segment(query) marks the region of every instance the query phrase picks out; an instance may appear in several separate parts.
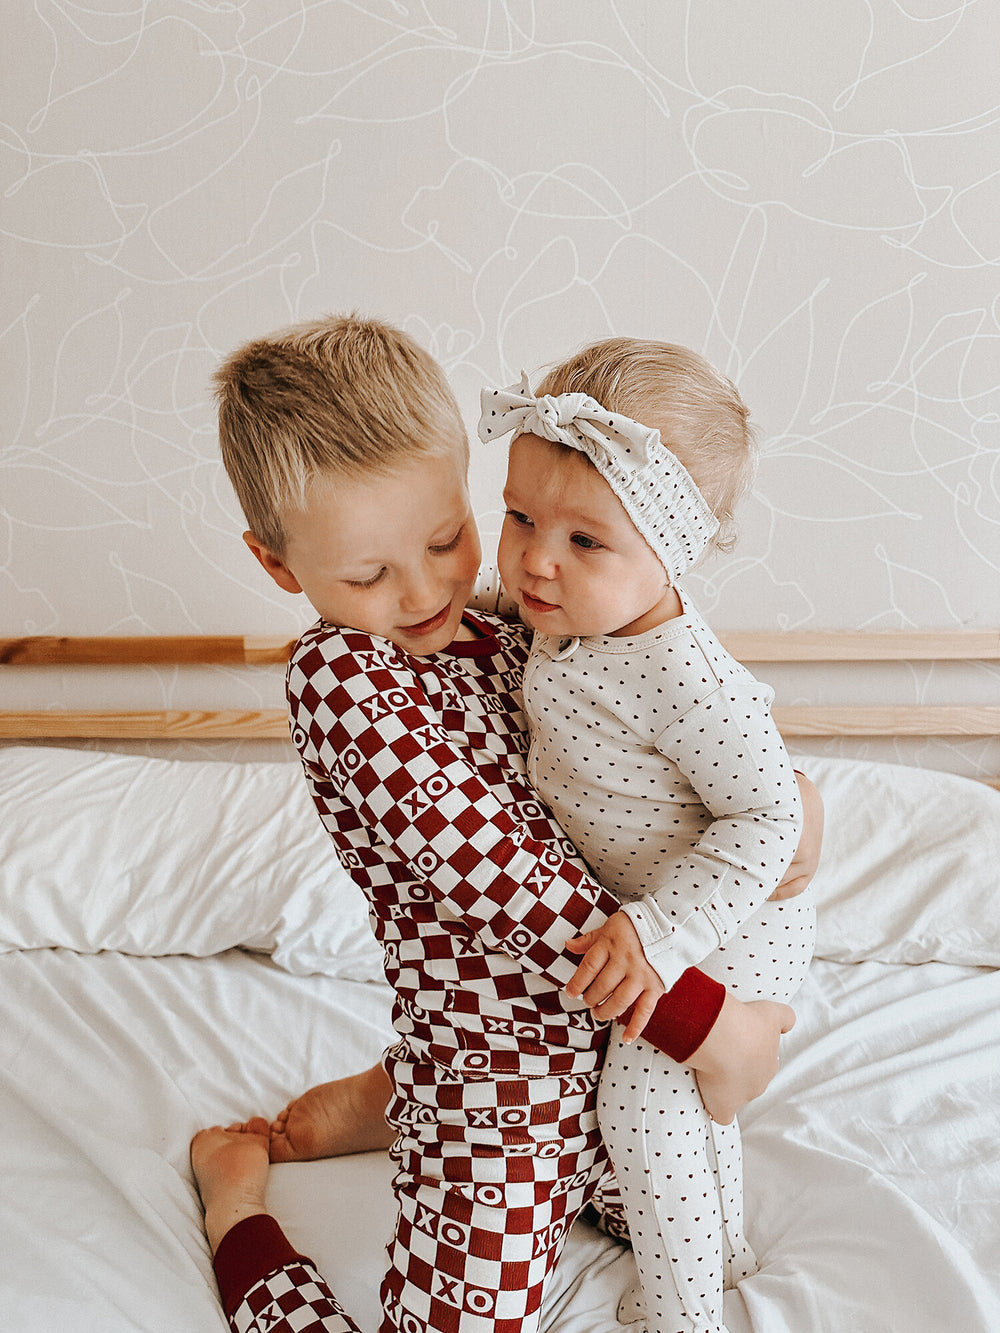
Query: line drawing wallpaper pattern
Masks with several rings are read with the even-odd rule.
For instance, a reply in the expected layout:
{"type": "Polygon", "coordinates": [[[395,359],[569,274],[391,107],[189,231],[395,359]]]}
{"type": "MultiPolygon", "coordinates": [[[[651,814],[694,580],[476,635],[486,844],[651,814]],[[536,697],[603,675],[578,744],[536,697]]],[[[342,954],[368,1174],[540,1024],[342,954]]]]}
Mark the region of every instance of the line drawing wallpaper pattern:
{"type": "MultiPolygon", "coordinates": [[[[473,436],[481,385],[510,382],[600,335],[629,332],[693,345],[737,381],[762,432],[763,462],[735,553],[692,576],[691,590],[718,628],[982,628],[1000,625],[1000,20],[988,0],[773,0],[769,2],[626,0],[267,0],[35,0],[6,14],[0,119],[4,430],[0,463],[0,634],[297,633],[311,618],[305,605],[270,586],[238,540],[242,523],[219,462],[208,379],[219,358],[250,336],[308,317],[353,308],[390,319],[415,334],[447,368],[473,436]]],[[[897,668],[849,688],[933,703],[944,686],[977,703],[1000,697],[996,669],[897,668]]],[[[473,443],[473,490],[488,550],[499,528],[504,454],[473,443]]],[[[917,756],[974,773],[1000,769],[1000,744],[918,745],[917,756]]],[[[136,672],[135,696],[174,706],[192,686],[173,671],[136,672]]],[[[61,703],[64,685],[28,672],[6,688],[18,707],[61,703]]],[[[828,668],[817,686],[833,702],[844,673],[828,668]]],[[[251,705],[265,687],[245,672],[236,683],[251,705]]]]}

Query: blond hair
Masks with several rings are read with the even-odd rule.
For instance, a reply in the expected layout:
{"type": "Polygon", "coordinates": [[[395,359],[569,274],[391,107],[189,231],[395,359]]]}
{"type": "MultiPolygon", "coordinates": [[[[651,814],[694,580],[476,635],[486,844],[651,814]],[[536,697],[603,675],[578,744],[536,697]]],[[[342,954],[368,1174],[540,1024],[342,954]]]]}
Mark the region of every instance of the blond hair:
{"type": "Polygon", "coordinates": [[[469,445],[459,409],[443,372],[431,356],[404,332],[377,321],[350,315],[305,323],[246,344],[227,359],[213,376],[223,463],[251,531],[272,553],[283,557],[287,538],[283,516],[305,507],[309,487],[314,480],[389,475],[405,461],[462,450],[467,464],[469,445]]]}
{"type": "Polygon", "coordinates": [[[618,412],[660,431],[663,442],[688,470],[721,524],[708,549],[729,551],[737,539],[735,508],[754,482],[758,458],[756,431],[749,421],[749,413],[734,385],[699,354],[680,345],[618,336],[589,345],[548,372],[535,391],[539,395],[585,393],[610,410],[618,412]]]}

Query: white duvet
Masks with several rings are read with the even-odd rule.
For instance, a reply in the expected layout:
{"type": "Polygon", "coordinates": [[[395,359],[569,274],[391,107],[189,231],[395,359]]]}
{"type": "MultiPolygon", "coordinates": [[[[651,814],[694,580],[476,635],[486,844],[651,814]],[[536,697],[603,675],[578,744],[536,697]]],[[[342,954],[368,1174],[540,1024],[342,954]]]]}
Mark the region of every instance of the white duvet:
{"type": "MultiPolygon", "coordinates": [[[[0,750],[0,1170],[0,1326],[23,1333],[224,1330],[187,1157],[189,1136],[203,1124],[275,1111],[306,1085],[363,1067],[377,1058],[388,1036],[388,993],[374,975],[363,904],[332,861],[294,766],[176,763],[39,748],[0,750]]],[[[728,1298],[729,1333],[996,1333],[1000,1328],[1000,916],[995,906],[1000,862],[1000,794],[961,779],[851,761],[809,760],[829,811],[826,856],[815,886],[820,910],[819,946],[777,1080],[744,1114],[747,1228],[762,1270],[728,1298]]],[[[377,1328],[382,1247],[392,1224],[388,1159],[373,1155],[274,1168],[270,1200],[295,1244],[311,1253],[365,1331],[377,1328]]],[[[545,1323],[551,1333],[597,1333],[618,1328],[618,1301],[635,1277],[630,1253],[578,1223],[548,1294],[545,1323]]]]}

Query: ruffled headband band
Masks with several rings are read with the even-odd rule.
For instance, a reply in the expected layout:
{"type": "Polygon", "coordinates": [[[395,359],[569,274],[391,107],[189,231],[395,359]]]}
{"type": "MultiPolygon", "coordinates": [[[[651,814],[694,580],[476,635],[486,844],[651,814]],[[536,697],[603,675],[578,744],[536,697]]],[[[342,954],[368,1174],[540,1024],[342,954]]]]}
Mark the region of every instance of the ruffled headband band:
{"type": "Polygon", "coordinates": [[[533,434],[584,453],[609,484],[637,529],[663,565],[672,584],[698,561],[720,524],[685,467],[662,443],[659,432],[627,417],[608,411],[584,393],[532,396],[526,374],[522,373],[521,384],[502,389],[482,390],[479,436],[485,443],[513,432],[513,440],[523,434],[533,434]]]}

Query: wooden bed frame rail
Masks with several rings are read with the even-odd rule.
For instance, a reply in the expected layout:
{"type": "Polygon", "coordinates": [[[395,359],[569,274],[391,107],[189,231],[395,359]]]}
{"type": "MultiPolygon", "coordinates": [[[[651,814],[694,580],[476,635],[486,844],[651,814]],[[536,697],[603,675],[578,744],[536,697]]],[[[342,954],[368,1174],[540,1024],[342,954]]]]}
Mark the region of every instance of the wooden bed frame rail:
{"type": "MultiPolygon", "coordinates": [[[[0,639],[0,665],[30,667],[219,666],[280,666],[288,660],[293,641],[275,637],[225,636],[84,637],[32,636],[0,639]]],[[[731,632],[720,635],[729,651],[739,660],[755,663],[852,663],[856,665],[925,661],[1000,661],[1000,630],[974,631],[867,631],[731,632]]],[[[239,710],[84,711],[80,710],[0,711],[0,739],[285,739],[288,733],[285,709],[239,710]]],[[[772,712],[785,738],[852,737],[1000,737],[1000,705],[778,706],[772,712]]]]}

